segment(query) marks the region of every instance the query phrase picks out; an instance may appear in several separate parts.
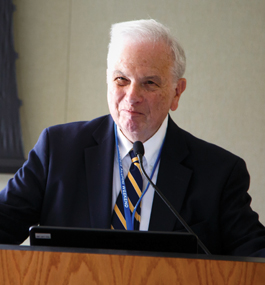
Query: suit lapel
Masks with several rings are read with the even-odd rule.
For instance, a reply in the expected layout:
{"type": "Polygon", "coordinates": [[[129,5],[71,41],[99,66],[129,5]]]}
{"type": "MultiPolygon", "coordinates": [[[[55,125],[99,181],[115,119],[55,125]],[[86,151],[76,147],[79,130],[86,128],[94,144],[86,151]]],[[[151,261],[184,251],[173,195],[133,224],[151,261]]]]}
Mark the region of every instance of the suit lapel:
{"type": "MultiPolygon", "coordinates": [[[[170,117],[169,119],[168,128],[165,141],[161,155],[161,158],[157,183],[158,188],[162,191],[165,196],[170,202],[175,209],[179,212],[181,208],[189,183],[193,171],[185,167],[181,163],[187,156],[189,152],[184,139],[181,134],[180,130],[170,117]]],[[[155,192],[149,227],[149,230],[156,231],[172,231],[176,223],[176,218],[159,196],[155,192]]]]}
{"type": "Polygon", "coordinates": [[[89,201],[88,200],[89,206],[91,228],[110,228],[112,193],[113,170],[114,150],[114,140],[113,121],[109,115],[93,134],[96,144],[90,147],[85,149],[86,172],[89,201]]]}

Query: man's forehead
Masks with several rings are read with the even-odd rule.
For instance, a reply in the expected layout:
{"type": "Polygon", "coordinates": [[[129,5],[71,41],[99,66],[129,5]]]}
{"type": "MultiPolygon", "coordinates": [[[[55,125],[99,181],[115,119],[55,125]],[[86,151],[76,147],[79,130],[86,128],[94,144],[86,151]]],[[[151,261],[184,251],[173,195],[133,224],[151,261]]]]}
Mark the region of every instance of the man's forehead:
{"type": "Polygon", "coordinates": [[[169,54],[169,50],[162,44],[155,49],[153,47],[153,43],[150,45],[143,45],[142,43],[129,45],[129,43],[118,48],[117,50],[113,50],[113,52],[110,56],[108,62],[108,74],[113,77],[117,75],[130,78],[131,77],[136,78],[142,81],[145,80],[151,80],[155,81],[160,82],[171,75],[172,71],[173,63],[172,58],[169,54]]]}

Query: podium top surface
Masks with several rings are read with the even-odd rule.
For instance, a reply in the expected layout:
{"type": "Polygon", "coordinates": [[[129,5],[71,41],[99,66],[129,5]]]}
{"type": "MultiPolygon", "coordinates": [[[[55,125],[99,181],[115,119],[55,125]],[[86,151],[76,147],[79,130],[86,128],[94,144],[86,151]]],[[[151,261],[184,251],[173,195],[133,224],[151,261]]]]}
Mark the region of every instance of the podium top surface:
{"type": "Polygon", "coordinates": [[[88,254],[101,254],[110,255],[133,256],[141,256],[152,257],[175,258],[193,259],[206,260],[212,260],[229,261],[248,262],[265,263],[265,258],[255,257],[228,256],[220,255],[193,254],[181,253],[157,252],[134,251],[128,250],[123,250],[101,249],[80,248],[68,247],[60,247],[38,246],[28,246],[0,244],[0,250],[30,251],[51,252],[81,253],[88,254]]]}

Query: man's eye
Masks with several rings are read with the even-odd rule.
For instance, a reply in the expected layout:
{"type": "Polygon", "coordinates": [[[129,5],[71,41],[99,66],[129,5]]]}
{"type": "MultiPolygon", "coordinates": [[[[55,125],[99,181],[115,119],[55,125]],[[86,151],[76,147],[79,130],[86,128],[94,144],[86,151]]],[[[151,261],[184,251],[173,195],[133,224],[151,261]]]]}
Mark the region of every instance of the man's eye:
{"type": "Polygon", "coordinates": [[[157,87],[160,85],[155,81],[151,80],[147,80],[144,84],[148,86],[157,87]]]}
{"type": "Polygon", "coordinates": [[[120,85],[126,85],[127,83],[127,79],[123,77],[119,77],[115,78],[115,81],[120,85]]]}

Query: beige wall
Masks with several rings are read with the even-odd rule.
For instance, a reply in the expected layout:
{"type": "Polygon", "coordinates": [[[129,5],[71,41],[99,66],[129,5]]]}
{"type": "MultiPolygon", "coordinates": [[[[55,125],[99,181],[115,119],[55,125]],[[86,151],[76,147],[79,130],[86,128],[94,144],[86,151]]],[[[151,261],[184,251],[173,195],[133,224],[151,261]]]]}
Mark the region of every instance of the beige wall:
{"type": "MultiPolygon", "coordinates": [[[[17,9],[14,15],[15,44],[19,57],[17,64],[17,78],[19,95],[23,102],[21,117],[24,145],[26,154],[33,146],[43,128],[55,124],[79,120],[87,120],[107,113],[105,73],[109,27],[113,22],[152,17],[169,26],[182,43],[187,53],[187,70],[186,75],[188,86],[181,99],[179,109],[172,115],[178,125],[199,137],[219,145],[237,154],[246,160],[251,177],[251,187],[250,192],[253,197],[253,208],[259,212],[261,221],[265,222],[265,127],[265,92],[265,1],[253,0],[207,0],[203,1],[191,0],[163,0],[129,0],[118,1],[112,0],[99,1],[93,0],[15,0],[17,9]]],[[[5,183],[7,177],[0,176],[0,183],[5,183]]]]}

